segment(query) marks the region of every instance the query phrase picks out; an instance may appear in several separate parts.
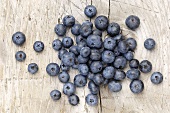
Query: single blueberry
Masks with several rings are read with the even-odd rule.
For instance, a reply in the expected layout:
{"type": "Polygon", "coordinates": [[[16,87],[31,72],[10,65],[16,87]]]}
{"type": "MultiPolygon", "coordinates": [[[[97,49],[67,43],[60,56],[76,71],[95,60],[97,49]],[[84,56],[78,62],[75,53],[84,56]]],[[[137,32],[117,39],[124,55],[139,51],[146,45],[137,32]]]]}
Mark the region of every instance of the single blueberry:
{"type": "Polygon", "coordinates": [[[98,103],[98,96],[97,95],[89,94],[85,97],[85,99],[87,104],[91,106],[96,106],[98,103]]]}
{"type": "Polygon", "coordinates": [[[40,52],[44,50],[44,43],[40,41],[36,41],[33,46],[33,47],[36,52],[40,52]]]}
{"type": "Polygon", "coordinates": [[[90,66],[91,72],[94,73],[98,73],[102,71],[103,67],[102,63],[99,61],[93,61],[90,66]]]}
{"type": "Polygon", "coordinates": [[[39,69],[37,64],[35,63],[30,63],[28,66],[28,72],[32,74],[35,74],[38,70],[39,69]]]}
{"type": "Polygon", "coordinates": [[[118,49],[120,53],[124,53],[123,54],[128,52],[129,48],[129,47],[126,41],[120,41],[118,44],[118,49]]]}
{"type": "Polygon", "coordinates": [[[130,29],[133,30],[134,30],[139,27],[140,23],[140,19],[136,16],[135,15],[131,15],[127,17],[125,21],[126,26],[130,29]]]}
{"type": "Polygon", "coordinates": [[[95,23],[95,27],[100,30],[106,30],[108,26],[109,22],[108,18],[105,16],[101,15],[97,17],[94,22],[95,23]]]}
{"type": "Polygon", "coordinates": [[[91,48],[97,48],[98,49],[102,47],[102,38],[100,36],[96,35],[90,35],[89,37],[88,35],[87,41],[87,45],[91,48]]]}
{"type": "Polygon", "coordinates": [[[26,58],[26,54],[22,51],[18,51],[15,55],[16,60],[20,62],[24,61],[26,58]]]}
{"type": "Polygon", "coordinates": [[[87,76],[89,80],[93,80],[93,78],[95,74],[94,74],[91,72],[89,72],[89,74],[87,76]]]}
{"type": "Polygon", "coordinates": [[[132,51],[128,51],[127,53],[123,54],[123,55],[128,61],[132,60],[134,56],[132,51]]]}
{"type": "Polygon", "coordinates": [[[103,75],[98,73],[99,74],[95,74],[93,78],[93,80],[96,85],[100,85],[104,82],[104,78],[103,75]]]}
{"type": "Polygon", "coordinates": [[[70,104],[74,106],[78,105],[80,100],[79,101],[79,97],[76,95],[74,94],[68,97],[68,99],[70,104]]]}
{"type": "Polygon", "coordinates": [[[156,43],[155,42],[153,39],[149,38],[150,39],[146,39],[144,43],[144,47],[148,50],[150,50],[154,49],[156,43]]]}
{"type": "Polygon", "coordinates": [[[63,92],[64,94],[69,96],[75,93],[76,89],[75,85],[73,83],[69,82],[68,82],[64,84],[63,88],[63,92]]]}
{"type": "Polygon", "coordinates": [[[124,69],[126,67],[127,61],[123,56],[120,56],[116,57],[114,62],[113,63],[114,67],[118,69],[124,69]]]}
{"type": "Polygon", "coordinates": [[[93,35],[97,35],[101,37],[102,37],[102,31],[98,30],[99,29],[94,29],[93,31],[93,35]]]}
{"type": "Polygon", "coordinates": [[[122,86],[120,82],[112,81],[110,83],[109,81],[108,87],[111,92],[119,92],[122,88],[122,86]]]}
{"type": "Polygon", "coordinates": [[[104,44],[103,44],[105,49],[107,49],[113,51],[116,46],[116,42],[113,38],[109,37],[104,40],[104,44]]]}
{"type": "Polygon", "coordinates": [[[76,57],[77,55],[78,57],[79,53],[77,50],[77,46],[74,45],[69,48],[69,52],[71,52],[75,54],[76,57]]]}
{"type": "Polygon", "coordinates": [[[82,41],[85,41],[85,38],[80,35],[76,36],[76,44],[78,44],[82,41]]]}
{"type": "Polygon", "coordinates": [[[55,33],[59,36],[64,36],[66,33],[66,26],[62,24],[57,24],[54,29],[55,33]]]}
{"type": "Polygon", "coordinates": [[[72,26],[71,31],[72,34],[77,36],[80,35],[79,30],[81,26],[80,24],[74,24],[74,26],[72,26]]]}
{"type": "Polygon", "coordinates": [[[103,71],[103,77],[107,79],[110,79],[114,77],[115,73],[115,71],[116,71],[114,67],[110,66],[107,66],[103,71]]]}
{"type": "Polygon", "coordinates": [[[97,12],[97,11],[96,7],[92,5],[89,5],[85,7],[84,12],[84,13],[87,17],[92,18],[95,16],[96,16],[97,12]]]}
{"type": "Polygon", "coordinates": [[[144,87],[144,85],[142,81],[140,80],[133,80],[132,82],[131,80],[130,86],[129,86],[131,91],[136,94],[141,93],[143,91],[144,87]]]}
{"type": "Polygon", "coordinates": [[[83,47],[80,52],[80,55],[83,57],[88,57],[90,55],[91,51],[89,47],[83,47]]]}
{"type": "Polygon", "coordinates": [[[140,71],[137,69],[131,69],[127,71],[126,74],[127,78],[132,79],[130,80],[139,79],[140,75],[140,71]]]}
{"type": "Polygon", "coordinates": [[[114,80],[120,81],[124,79],[125,79],[126,75],[124,71],[117,69],[119,70],[116,70],[115,74],[113,78],[114,78],[114,80]]]}
{"type": "Polygon", "coordinates": [[[19,46],[23,45],[26,40],[25,34],[24,34],[21,32],[17,32],[12,35],[12,39],[13,43],[19,46]]]}
{"type": "Polygon", "coordinates": [[[75,58],[74,65],[72,65],[73,70],[74,69],[78,69],[79,65],[78,58],[75,58]]]}
{"type": "Polygon", "coordinates": [[[75,18],[71,15],[66,15],[63,19],[63,24],[68,27],[70,27],[74,25],[75,23],[75,18]]]}
{"type": "Polygon", "coordinates": [[[75,57],[74,53],[70,52],[67,52],[63,54],[61,60],[62,61],[64,65],[69,66],[73,66],[75,61],[75,57]]]}
{"type": "Polygon", "coordinates": [[[139,61],[136,59],[132,59],[129,63],[129,67],[132,68],[138,68],[139,66],[139,61]]]}
{"type": "Polygon", "coordinates": [[[89,81],[88,86],[89,89],[91,93],[95,95],[96,94],[98,94],[99,90],[99,86],[96,85],[93,81],[89,81]]]}
{"type": "Polygon", "coordinates": [[[109,24],[107,30],[107,32],[110,36],[114,36],[119,34],[120,32],[120,28],[119,24],[118,24],[114,22],[113,22],[109,24]]]}
{"type": "Polygon", "coordinates": [[[89,59],[89,57],[82,57],[80,54],[78,57],[78,63],[81,64],[87,63],[89,59]]]}
{"type": "Polygon", "coordinates": [[[64,37],[62,40],[62,45],[66,48],[68,48],[72,46],[73,45],[73,41],[72,38],[68,37],[64,37]]]}
{"type": "Polygon", "coordinates": [[[74,85],[78,87],[84,87],[87,83],[87,78],[84,76],[80,74],[79,74],[75,76],[74,79],[74,85]]]}
{"type": "Polygon", "coordinates": [[[101,54],[99,50],[97,49],[91,49],[90,59],[93,61],[97,61],[101,59],[101,54]]]}
{"type": "Polygon", "coordinates": [[[144,73],[148,73],[152,70],[152,66],[151,62],[150,62],[147,60],[143,60],[139,65],[139,67],[140,71],[144,73]]]}
{"type": "Polygon", "coordinates": [[[103,50],[102,57],[102,61],[106,63],[113,63],[113,62],[115,58],[114,53],[112,51],[106,50],[104,52],[103,50]]]}
{"type": "Polygon", "coordinates": [[[91,33],[92,35],[92,30],[91,26],[84,24],[86,25],[82,25],[79,30],[81,36],[86,37],[88,37],[91,33]]]}
{"type": "Polygon", "coordinates": [[[121,54],[118,49],[118,47],[114,47],[116,48],[113,50],[113,52],[115,56],[115,57],[120,55],[121,54]]]}
{"type": "Polygon", "coordinates": [[[50,93],[51,98],[56,101],[57,99],[58,101],[61,97],[61,92],[58,90],[52,90],[50,93]]]}
{"type": "Polygon", "coordinates": [[[62,48],[62,44],[60,40],[59,39],[55,39],[52,43],[52,46],[54,50],[58,51],[62,48]]]}
{"type": "Polygon", "coordinates": [[[129,38],[125,40],[127,41],[126,42],[128,45],[130,50],[134,51],[136,49],[137,43],[135,39],[133,38],[129,38]]]}
{"type": "Polygon", "coordinates": [[[82,25],[82,26],[87,25],[91,27],[92,29],[93,27],[93,23],[89,20],[87,20],[83,22],[82,25]]]}
{"type": "Polygon", "coordinates": [[[88,75],[89,71],[89,69],[87,65],[85,64],[79,64],[78,70],[80,74],[84,75],[88,75]]]}
{"type": "Polygon", "coordinates": [[[51,63],[47,65],[46,70],[47,74],[51,76],[57,76],[58,73],[59,75],[60,69],[57,63],[51,63]]]}
{"type": "Polygon", "coordinates": [[[150,79],[152,83],[156,84],[160,84],[163,80],[163,75],[159,72],[155,72],[151,75],[150,79]]]}
{"type": "Polygon", "coordinates": [[[69,52],[67,50],[63,48],[64,49],[59,50],[58,55],[58,59],[59,57],[60,61],[64,53],[69,52]]]}
{"type": "Polygon", "coordinates": [[[61,62],[60,67],[61,70],[64,71],[69,71],[70,69],[70,67],[65,65],[61,62]]]}
{"type": "Polygon", "coordinates": [[[69,81],[70,77],[70,75],[65,71],[63,71],[59,73],[58,77],[60,81],[60,82],[65,83],[67,83],[69,81]]]}

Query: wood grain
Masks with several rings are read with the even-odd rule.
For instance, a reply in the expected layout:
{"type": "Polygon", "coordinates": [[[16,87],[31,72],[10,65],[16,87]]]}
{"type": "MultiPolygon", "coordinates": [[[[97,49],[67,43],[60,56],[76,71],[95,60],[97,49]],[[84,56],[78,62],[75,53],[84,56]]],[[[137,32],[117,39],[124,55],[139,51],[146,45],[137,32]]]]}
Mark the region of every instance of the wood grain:
{"type": "MultiPolygon", "coordinates": [[[[0,0],[0,56],[0,113],[75,113],[109,113],[113,112],[130,113],[168,113],[170,109],[170,88],[169,77],[170,69],[168,64],[170,63],[169,59],[170,59],[169,49],[170,45],[170,2],[169,0],[124,0],[25,0],[0,0]],[[159,71],[164,75],[164,80],[162,84],[158,85],[153,85],[150,81],[150,77],[151,73],[147,74],[142,74],[140,78],[144,81],[145,89],[140,95],[133,95],[129,89],[130,80],[126,79],[122,82],[123,88],[121,92],[117,93],[110,93],[106,87],[102,87],[100,91],[100,104],[96,107],[91,107],[86,104],[84,98],[89,92],[87,88],[77,88],[77,93],[80,98],[80,104],[75,107],[69,105],[67,97],[64,94],[58,103],[51,100],[49,94],[51,90],[56,89],[62,90],[63,84],[59,82],[58,77],[49,77],[46,73],[45,69],[47,64],[51,62],[61,63],[57,57],[57,53],[52,48],[51,44],[54,39],[58,38],[54,32],[54,27],[57,23],[61,23],[63,17],[67,14],[71,14],[75,16],[77,22],[82,23],[83,21],[89,19],[83,14],[84,7],[89,4],[92,4],[96,6],[98,11],[98,15],[103,15],[108,16],[111,22],[113,21],[119,23],[124,34],[128,37],[133,37],[138,41],[138,46],[135,52],[135,58],[142,60],[147,59],[151,61],[153,65],[153,69],[152,72],[159,71]],[[132,13],[140,17],[141,21],[140,27],[135,31],[128,30],[124,23],[127,16],[131,15],[132,13]],[[21,31],[25,33],[27,41],[21,48],[12,43],[11,36],[17,31],[21,31]],[[152,51],[147,51],[143,46],[143,41],[149,37],[155,38],[156,44],[156,48],[152,51]],[[33,49],[33,43],[38,40],[44,41],[45,48],[42,53],[36,53],[33,49]],[[27,72],[27,65],[32,62],[39,64],[39,70],[37,74],[32,75],[27,72]],[[16,61],[14,55],[19,50],[25,51],[27,55],[25,62],[20,63],[16,61]]],[[[76,70],[72,70],[70,73],[72,81],[77,72],[76,70]]],[[[67,35],[73,37],[68,29],[67,35]]],[[[106,38],[104,34],[102,38],[106,38]]],[[[92,18],[91,22],[95,21],[92,18]]]]}

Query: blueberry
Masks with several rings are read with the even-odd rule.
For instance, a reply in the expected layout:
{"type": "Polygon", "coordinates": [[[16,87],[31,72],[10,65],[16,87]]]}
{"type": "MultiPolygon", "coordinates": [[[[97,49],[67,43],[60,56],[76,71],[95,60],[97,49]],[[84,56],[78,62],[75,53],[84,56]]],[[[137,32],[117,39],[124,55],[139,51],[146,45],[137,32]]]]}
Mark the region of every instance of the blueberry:
{"type": "Polygon", "coordinates": [[[66,26],[62,24],[57,24],[54,29],[55,33],[59,36],[64,36],[66,33],[66,26]]]}
{"type": "Polygon", "coordinates": [[[72,38],[68,37],[64,37],[62,40],[62,45],[66,48],[68,48],[72,46],[73,45],[73,41],[72,38]]]}
{"type": "Polygon", "coordinates": [[[64,84],[63,88],[63,92],[64,94],[69,96],[75,93],[76,89],[75,85],[73,83],[69,82],[68,82],[64,84]]]}
{"type": "Polygon", "coordinates": [[[128,52],[129,48],[129,47],[126,41],[120,41],[118,44],[118,49],[120,53],[124,53],[123,54],[128,52]]]}
{"type": "Polygon", "coordinates": [[[35,63],[30,63],[28,66],[28,72],[32,74],[35,74],[38,70],[39,69],[37,64],[35,63]]]}
{"type": "Polygon", "coordinates": [[[93,78],[93,80],[96,85],[100,85],[104,82],[104,78],[103,75],[98,73],[99,74],[95,74],[93,78]]]}
{"type": "Polygon", "coordinates": [[[44,50],[44,43],[40,41],[36,41],[33,46],[33,47],[36,52],[40,52],[44,50]]]}
{"type": "Polygon", "coordinates": [[[103,44],[105,49],[107,49],[113,51],[116,46],[116,42],[113,38],[109,37],[104,40],[104,44],[103,44]]]}
{"type": "Polygon", "coordinates": [[[80,52],[82,48],[87,46],[87,45],[86,41],[82,41],[78,43],[77,46],[77,50],[80,54],[80,52]]]}
{"type": "Polygon", "coordinates": [[[87,76],[89,80],[93,80],[93,78],[95,74],[94,74],[91,72],[89,72],[87,76]]]}
{"type": "Polygon", "coordinates": [[[98,94],[99,90],[99,86],[96,85],[93,81],[89,81],[88,86],[89,89],[91,93],[95,95],[98,94]]]}
{"type": "Polygon", "coordinates": [[[76,44],[78,44],[82,41],[85,41],[85,38],[80,35],[76,36],[76,44]]]}
{"type": "Polygon", "coordinates": [[[97,29],[96,29],[94,30],[93,31],[93,35],[97,35],[101,37],[102,37],[102,31],[101,31],[97,29]]]}
{"type": "Polygon", "coordinates": [[[69,71],[70,69],[70,67],[65,65],[62,63],[60,65],[60,69],[63,71],[69,71]]]}
{"type": "Polygon", "coordinates": [[[91,106],[96,106],[98,103],[98,96],[97,95],[89,94],[85,97],[85,99],[87,104],[91,106]]]}
{"type": "Polygon", "coordinates": [[[105,79],[103,83],[103,85],[108,85],[109,81],[109,79],[105,79]]]}
{"type": "Polygon", "coordinates": [[[119,24],[118,24],[114,22],[110,23],[107,29],[107,33],[111,36],[114,36],[119,34],[120,32],[120,28],[119,24]]]}
{"type": "Polygon", "coordinates": [[[71,31],[72,34],[77,36],[80,35],[79,30],[81,26],[80,24],[74,24],[74,26],[72,26],[71,31]]]}
{"type": "Polygon", "coordinates": [[[109,22],[108,18],[105,16],[101,15],[97,17],[94,22],[95,23],[95,27],[100,30],[106,30],[108,26],[109,22]]]}
{"type": "Polygon", "coordinates": [[[148,50],[150,50],[154,49],[156,43],[155,42],[153,39],[149,38],[150,39],[146,39],[144,43],[144,47],[148,50]]]}
{"type": "Polygon", "coordinates": [[[119,34],[113,37],[113,39],[117,42],[115,43],[119,43],[119,42],[124,40],[126,38],[121,34],[119,34]]]}
{"type": "Polygon", "coordinates": [[[114,78],[114,80],[120,81],[124,79],[125,79],[126,75],[124,71],[120,70],[116,70],[115,74],[113,78],[114,78]]]}
{"type": "Polygon", "coordinates": [[[99,61],[93,61],[90,66],[91,72],[93,73],[97,73],[102,71],[103,66],[101,62],[99,61]]]}
{"type": "Polygon", "coordinates": [[[51,76],[56,76],[58,73],[59,75],[60,69],[57,63],[51,63],[47,65],[46,70],[47,74],[51,76]]]}
{"type": "Polygon", "coordinates": [[[135,39],[133,38],[128,38],[126,41],[126,42],[128,45],[130,50],[134,51],[136,49],[137,43],[135,39]]]}
{"type": "Polygon", "coordinates": [[[148,73],[152,70],[152,66],[151,62],[150,62],[147,60],[143,60],[139,65],[139,67],[140,71],[144,73],[148,73]]]}
{"type": "Polygon", "coordinates": [[[74,53],[70,52],[67,52],[63,54],[61,60],[62,61],[64,65],[69,66],[70,66],[74,65],[75,60],[75,56],[74,53]]]}
{"type": "Polygon", "coordinates": [[[160,84],[163,80],[163,75],[159,72],[155,72],[151,75],[150,79],[152,83],[156,84],[160,84]]]}
{"type": "Polygon", "coordinates": [[[96,35],[90,35],[89,37],[88,35],[87,41],[87,45],[91,48],[97,48],[98,49],[102,47],[102,38],[100,36],[96,35]]]}
{"type": "Polygon", "coordinates": [[[75,23],[75,18],[71,15],[66,15],[63,19],[63,24],[68,27],[70,27],[74,25],[75,23]]]}
{"type": "Polygon", "coordinates": [[[136,59],[132,59],[129,63],[129,67],[132,68],[138,68],[139,66],[139,61],[136,59]]]}
{"type": "Polygon", "coordinates": [[[74,69],[78,69],[79,65],[78,58],[75,58],[74,65],[71,67],[74,69]]]}
{"type": "Polygon", "coordinates": [[[89,5],[85,7],[84,12],[84,13],[87,17],[92,18],[96,16],[97,12],[97,11],[96,7],[92,5],[89,5]]]}
{"type": "Polygon", "coordinates": [[[87,20],[83,22],[82,25],[82,26],[87,25],[91,27],[92,28],[93,28],[93,24],[94,23],[90,22],[90,20],[87,20]]]}
{"type": "Polygon", "coordinates": [[[76,95],[74,94],[68,97],[68,99],[70,104],[74,106],[78,105],[80,100],[79,101],[79,97],[76,95]]]}
{"type": "Polygon", "coordinates": [[[86,37],[88,37],[91,33],[92,35],[92,30],[91,26],[84,24],[86,25],[82,25],[79,30],[81,36],[86,37]]]}
{"type": "Polygon", "coordinates": [[[59,100],[61,97],[61,92],[58,90],[52,90],[50,93],[51,98],[54,100],[59,100]]]}
{"type": "Polygon", "coordinates": [[[78,87],[83,87],[87,84],[87,80],[86,77],[80,74],[79,74],[75,76],[74,79],[74,84],[78,87]]]}
{"type": "Polygon", "coordinates": [[[123,54],[123,55],[128,61],[132,60],[134,56],[132,51],[128,51],[127,53],[123,54]]]}
{"type": "Polygon", "coordinates": [[[106,63],[112,63],[114,61],[115,57],[113,52],[108,50],[104,50],[106,51],[103,51],[102,56],[102,61],[106,63]]]}
{"type": "Polygon", "coordinates": [[[126,26],[130,29],[133,30],[134,30],[139,27],[140,23],[140,19],[136,16],[135,15],[131,15],[127,17],[125,21],[126,26]]]}
{"type": "Polygon", "coordinates": [[[22,51],[18,51],[15,55],[16,60],[21,62],[25,60],[26,58],[26,54],[22,51]]]}
{"type": "Polygon", "coordinates": [[[78,57],[79,53],[77,50],[77,46],[73,46],[75,45],[71,46],[69,49],[69,52],[71,52],[75,54],[76,57],[77,55],[78,57]]]}
{"type": "Polygon", "coordinates": [[[139,79],[140,75],[140,71],[137,69],[131,69],[127,71],[126,74],[127,78],[132,79],[130,80],[139,79]]]}
{"type": "Polygon", "coordinates": [[[79,64],[78,70],[80,74],[84,75],[88,75],[89,71],[89,69],[87,65],[85,64],[79,64]]]}
{"type": "Polygon", "coordinates": [[[142,81],[140,80],[133,80],[132,82],[131,80],[130,86],[129,86],[131,91],[136,94],[141,93],[143,91],[144,87],[144,85],[142,81]]]}
{"type": "Polygon", "coordinates": [[[113,52],[115,56],[119,56],[121,54],[118,49],[118,47],[115,47],[114,51],[113,49],[113,52]]]}
{"type": "Polygon", "coordinates": [[[110,66],[107,66],[103,71],[103,77],[107,79],[110,79],[114,77],[115,73],[115,71],[116,71],[114,67],[110,66]]]}
{"type": "Polygon", "coordinates": [[[21,32],[17,32],[12,35],[12,39],[13,43],[20,46],[23,45],[23,44],[26,40],[25,34],[24,34],[21,32]]]}
{"type": "Polygon", "coordinates": [[[89,59],[89,57],[85,57],[87,58],[81,56],[80,54],[78,57],[78,63],[81,64],[87,63],[89,59]]]}
{"type": "Polygon", "coordinates": [[[83,47],[80,52],[80,55],[83,57],[88,57],[90,55],[91,51],[89,47],[83,47]]]}
{"type": "Polygon", "coordinates": [[[63,48],[64,49],[59,50],[58,55],[58,59],[59,57],[60,61],[64,53],[69,52],[67,50],[63,48]]]}
{"type": "Polygon", "coordinates": [[[62,48],[62,44],[60,40],[59,39],[55,39],[52,43],[52,46],[54,50],[58,51],[62,48]]]}
{"type": "Polygon", "coordinates": [[[70,75],[65,71],[63,71],[59,73],[58,77],[60,81],[60,82],[65,83],[67,83],[69,81],[70,77],[70,75]]]}
{"type": "Polygon", "coordinates": [[[122,88],[122,86],[120,82],[112,81],[110,83],[109,81],[108,87],[111,92],[119,92],[122,88]]]}
{"type": "Polygon", "coordinates": [[[90,59],[93,61],[96,61],[101,59],[101,54],[99,50],[97,49],[91,49],[90,59]]]}
{"type": "Polygon", "coordinates": [[[113,63],[114,67],[118,69],[124,69],[126,67],[127,61],[123,56],[120,56],[116,57],[114,62],[113,63]]]}

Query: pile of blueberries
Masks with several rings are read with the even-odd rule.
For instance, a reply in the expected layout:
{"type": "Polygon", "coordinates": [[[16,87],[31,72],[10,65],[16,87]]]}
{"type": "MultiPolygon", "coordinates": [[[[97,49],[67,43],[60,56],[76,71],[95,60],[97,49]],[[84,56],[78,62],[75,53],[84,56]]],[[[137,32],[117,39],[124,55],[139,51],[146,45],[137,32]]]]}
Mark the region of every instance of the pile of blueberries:
{"type": "MultiPolygon", "coordinates": [[[[144,60],[140,62],[136,59],[134,59],[134,51],[137,45],[136,39],[132,38],[125,38],[121,33],[120,25],[114,22],[110,23],[106,16],[101,15],[95,18],[94,24],[96,29],[93,29],[93,23],[87,20],[81,24],[75,22],[75,18],[71,15],[66,15],[63,19],[63,24],[57,24],[54,30],[57,35],[61,37],[62,35],[62,41],[59,39],[57,39],[52,42],[52,46],[55,51],[58,51],[58,57],[61,61],[60,67],[57,63],[52,63],[48,64],[46,68],[46,72],[51,76],[57,76],[58,74],[58,79],[64,84],[63,89],[63,93],[68,96],[69,104],[76,106],[79,102],[79,97],[75,94],[76,90],[76,87],[84,87],[88,81],[88,86],[90,93],[85,98],[87,105],[94,106],[98,104],[98,94],[100,90],[100,86],[103,85],[107,86],[111,92],[119,92],[122,88],[121,81],[123,81],[126,77],[132,81],[129,86],[131,91],[136,94],[142,92],[144,88],[144,85],[140,78],[141,71],[143,73],[147,73],[151,72],[152,68],[152,64],[148,60],[144,60]],[[74,77],[73,83],[69,81],[70,77],[69,72],[70,69],[78,69],[79,74],[74,77]],[[71,28],[71,33],[76,36],[76,45],[71,37],[65,36],[67,28],[71,28]],[[107,30],[107,36],[103,42],[102,37],[102,32],[107,30]],[[130,69],[125,73],[123,70],[127,65],[128,62],[130,69]]],[[[139,27],[140,23],[140,19],[134,15],[130,15],[125,21],[126,26],[131,30],[135,30],[139,27]]],[[[16,32],[12,37],[13,42],[17,45],[22,45],[26,39],[25,35],[21,32],[16,32]]],[[[87,17],[92,18],[96,16],[97,12],[96,7],[92,5],[85,6],[84,12],[87,17]]],[[[159,72],[154,72],[151,76],[151,82],[155,84],[160,84],[163,80],[163,75],[159,72]]],[[[148,50],[152,50],[155,46],[155,41],[149,37],[144,43],[144,47],[148,50]]],[[[36,41],[33,46],[34,50],[37,52],[42,52],[44,48],[44,44],[40,41],[36,41]]],[[[49,94],[53,100],[59,100],[61,97],[61,92],[58,90],[54,90],[49,94]]],[[[28,70],[31,74],[35,74],[38,70],[38,66],[35,62],[28,65],[28,70]]],[[[22,51],[18,51],[15,55],[16,60],[20,61],[24,61],[27,55],[22,51]]]]}

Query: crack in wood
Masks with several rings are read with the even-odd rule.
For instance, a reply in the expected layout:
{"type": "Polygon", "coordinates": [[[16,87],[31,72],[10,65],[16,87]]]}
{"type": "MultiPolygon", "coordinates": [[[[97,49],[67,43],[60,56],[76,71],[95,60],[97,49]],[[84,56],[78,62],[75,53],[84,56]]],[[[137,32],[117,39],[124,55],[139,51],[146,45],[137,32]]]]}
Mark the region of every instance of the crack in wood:
{"type": "Polygon", "coordinates": [[[110,0],[109,1],[109,7],[108,16],[108,20],[110,17],[110,0]]]}

